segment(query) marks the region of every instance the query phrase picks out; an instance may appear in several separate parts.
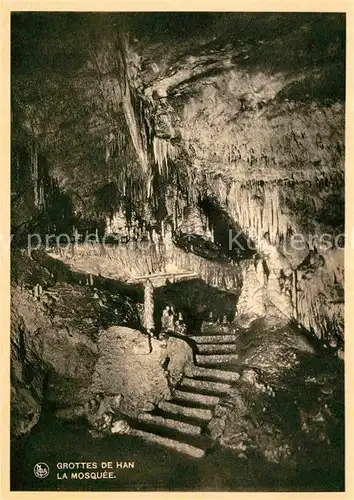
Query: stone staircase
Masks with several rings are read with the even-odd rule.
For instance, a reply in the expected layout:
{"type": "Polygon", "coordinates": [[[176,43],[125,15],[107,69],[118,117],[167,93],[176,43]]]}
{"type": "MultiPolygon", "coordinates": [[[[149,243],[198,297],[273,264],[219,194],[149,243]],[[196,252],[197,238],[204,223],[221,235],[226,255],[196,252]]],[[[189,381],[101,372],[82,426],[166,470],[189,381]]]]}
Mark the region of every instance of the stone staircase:
{"type": "Polygon", "coordinates": [[[236,347],[237,334],[226,334],[222,331],[205,331],[198,335],[189,337],[196,342],[195,365],[188,370],[178,385],[173,391],[173,396],[171,400],[163,401],[151,412],[142,414],[136,419],[130,423],[132,427],[132,434],[138,436],[147,441],[170,448],[195,458],[201,458],[214,444],[207,432],[207,425],[212,418],[213,412],[221,397],[229,391],[231,387],[239,378],[236,347]]]}

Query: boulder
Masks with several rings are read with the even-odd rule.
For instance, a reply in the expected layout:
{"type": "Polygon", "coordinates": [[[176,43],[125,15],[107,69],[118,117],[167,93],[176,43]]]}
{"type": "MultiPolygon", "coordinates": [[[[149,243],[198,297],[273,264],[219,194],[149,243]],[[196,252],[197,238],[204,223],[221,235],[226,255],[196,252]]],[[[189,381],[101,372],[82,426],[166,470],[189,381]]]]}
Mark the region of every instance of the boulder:
{"type": "Polygon", "coordinates": [[[160,400],[170,397],[170,389],[168,384],[167,375],[163,367],[166,356],[166,343],[143,335],[140,331],[120,326],[113,326],[101,332],[98,342],[99,355],[95,368],[92,381],[94,392],[106,394],[122,394],[120,409],[125,414],[134,416],[142,411],[151,410],[160,400]]]}
{"type": "Polygon", "coordinates": [[[193,354],[192,347],[183,339],[178,338],[174,337],[169,337],[166,343],[166,359],[168,359],[168,363],[166,367],[171,385],[174,386],[179,382],[188,367],[193,367],[193,354]]]}

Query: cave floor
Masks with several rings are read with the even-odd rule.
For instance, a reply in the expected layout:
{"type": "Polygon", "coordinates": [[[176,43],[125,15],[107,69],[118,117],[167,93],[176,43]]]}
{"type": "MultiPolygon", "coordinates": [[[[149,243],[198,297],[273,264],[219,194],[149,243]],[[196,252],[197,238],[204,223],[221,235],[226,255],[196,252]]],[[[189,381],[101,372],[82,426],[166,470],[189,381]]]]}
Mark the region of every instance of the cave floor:
{"type": "Polygon", "coordinates": [[[215,449],[202,459],[194,459],[156,445],[147,443],[136,437],[130,436],[112,436],[101,439],[93,439],[82,426],[64,423],[49,414],[44,414],[30,436],[12,450],[12,490],[23,491],[342,491],[344,486],[342,477],[337,474],[335,464],[328,463],[328,468],[320,470],[309,461],[305,470],[295,470],[288,467],[270,464],[257,457],[249,461],[239,458],[235,452],[219,448],[215,449]],[[119,468],[114,470],[115,478],[98,480],[71,479],[69,470],[67,479],[60,479],[64,472],[56,467],[59,462],[109,462],[134,462],[134,468],[119,468]],[[37,479],[33,473],[33,467],[38,462],[48,463],[51,472],[47,478],[37,479]]]}

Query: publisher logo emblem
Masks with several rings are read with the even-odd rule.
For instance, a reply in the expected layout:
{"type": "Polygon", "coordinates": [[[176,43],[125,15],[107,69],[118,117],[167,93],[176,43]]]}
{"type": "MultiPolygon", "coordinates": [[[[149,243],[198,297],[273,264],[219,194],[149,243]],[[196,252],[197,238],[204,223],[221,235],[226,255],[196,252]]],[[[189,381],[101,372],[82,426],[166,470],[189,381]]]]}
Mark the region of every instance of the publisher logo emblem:
{"type": "Polygon", "coordinates": [[[44,478],[48,476],[49,474],[49,467],[46,463],[42,462],[38,462],[34,467],[33,472],[34,470],[34,475],[38,478],[44,478]]]}

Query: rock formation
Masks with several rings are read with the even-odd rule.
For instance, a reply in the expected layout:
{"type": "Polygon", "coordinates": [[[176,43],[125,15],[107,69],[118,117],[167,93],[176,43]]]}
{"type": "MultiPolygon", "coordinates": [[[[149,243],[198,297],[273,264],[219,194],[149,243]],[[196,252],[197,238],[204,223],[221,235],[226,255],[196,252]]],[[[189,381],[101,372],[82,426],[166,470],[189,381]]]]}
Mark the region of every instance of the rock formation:
{"type": "Polygon", "coordinates": [[[257,453],[271,463],[303,464],[308,446],[320,446],[324,456],[339,453],[335,440],[341,433],[344,332],[344,244],[345,20],[342,14],[270,13],[84,13],[16,14],[13,19],[12,136],[12,217],[13,247],[12,282],[12,420],[14,436],[28,435],[46,407],[62,420],[84,419],[94,436],[130,433],[196,457],[203,457],[212,441],[248,460],[257,453]],[[184,318],[183,330],[161,328],[161,313],[169,306],[184,318]],[[304,399],[296,386],[300,382],[317,396],[312,403],[304,399]],[[283,402],[289,409],[294,426],[280,416],[283,402]],[[182,434],[158,435],[156,427],[182,434]],[[27,35],[34,27],[38,38],[27,35]]]}

